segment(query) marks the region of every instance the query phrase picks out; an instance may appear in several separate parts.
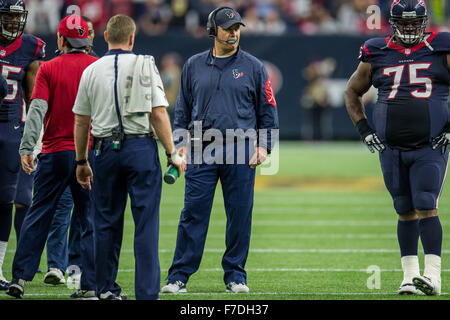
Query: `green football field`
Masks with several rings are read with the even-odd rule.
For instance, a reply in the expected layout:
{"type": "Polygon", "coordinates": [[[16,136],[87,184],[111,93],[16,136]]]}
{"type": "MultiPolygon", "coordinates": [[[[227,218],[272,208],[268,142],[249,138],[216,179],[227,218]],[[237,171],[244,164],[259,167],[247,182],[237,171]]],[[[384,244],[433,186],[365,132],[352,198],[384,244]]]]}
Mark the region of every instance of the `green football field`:
{"type": "MultiPolygon", "coordinates": [[[[366,299],[450,299],[450,262],[447,258],[450,250],[450,191],[447,183],[444,187],[439,204],[441,221],[444,233],[442,268],[442,295],[438,297],[416,296],[398,296],[396,292],[402,280],[400,257],[396,235],[397,217],[393,209],[391,199],[384,187],[377,155],[370,153],[361,143],[312,143],[284,142],[280,144],[279,173],[271,176],[257,175],[256,182],[251,245],[246,267],[250,293],[245,295],[225,293],[221,260],[225,247],[225,226],[226,222],[220,183],[217,189],[204,253],[200,269],[191,278],[187,285],[188,293],[175,295],[160,295],[160,299],[206,300],[249,299],[253,300],[366,299]]],[[[165,278],[171,263],[175,246],[178,220],[183,206],[184,182],[183,177],[173,185],[164,184],[160,215],[160,247],[161,285],[165,284],[165,278]]],[[[125,229],[117,282],[121,285],[125,294],[134,300],[134,265],[133,242],[134,227],[131,212],[126,210],[125,229]]],[[[43,284],[43,273],[36,275],[33,281],[26,285],[24,299],[67,299],[74,290],[63,286],[54,286],[43,284]]],[[[3,270],[9,280],[15,246],[15,235],[13,230],[3,270]]],[[[423,269],[423,251],[419,244],[419,258],[423,269]]],[[[40,268],[45,271],[47,267],[44,253],[40,268]]],[[[0,299],[12,299],[1,292],[0,299]]]]}

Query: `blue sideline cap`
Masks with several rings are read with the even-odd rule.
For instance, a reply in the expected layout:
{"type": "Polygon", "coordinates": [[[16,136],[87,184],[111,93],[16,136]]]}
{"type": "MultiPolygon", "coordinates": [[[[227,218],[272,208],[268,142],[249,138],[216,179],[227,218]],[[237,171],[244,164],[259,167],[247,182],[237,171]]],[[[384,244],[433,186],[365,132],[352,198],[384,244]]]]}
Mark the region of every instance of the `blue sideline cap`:
{"type": "Polygon", "coordinates": [[[242,21],[240,14],[236,11],[230,8],[224,8],[226,9],[219,10],[216,15],[215,17],[215,21],[216,25],[222,27],[223,29],[227,29],[231,27],[233,25],[237,23],[243,26],[245,26],[245,25],[242,21]]]}

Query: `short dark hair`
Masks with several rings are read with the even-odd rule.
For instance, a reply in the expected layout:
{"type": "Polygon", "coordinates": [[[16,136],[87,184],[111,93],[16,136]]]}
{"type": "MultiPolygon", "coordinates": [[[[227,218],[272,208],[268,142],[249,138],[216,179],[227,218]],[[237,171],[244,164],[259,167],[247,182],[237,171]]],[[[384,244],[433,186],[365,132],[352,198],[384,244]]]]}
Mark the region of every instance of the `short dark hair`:
{"type": "Polygon", "coordinates": [[[64,44],[69,50],[74,49],[86,50],[87,51],[89,50],[89,46],[86,46],[78,48],[74,48],[67,39],[66,37],[61,35],[62,36],[64,40],[64,44]]]}
{"type": "Polygon", "coordinates": [[[92,20],[86,16],[81,16],[82,19],[87,23],[91,23],[92,25],[92,20]]]}

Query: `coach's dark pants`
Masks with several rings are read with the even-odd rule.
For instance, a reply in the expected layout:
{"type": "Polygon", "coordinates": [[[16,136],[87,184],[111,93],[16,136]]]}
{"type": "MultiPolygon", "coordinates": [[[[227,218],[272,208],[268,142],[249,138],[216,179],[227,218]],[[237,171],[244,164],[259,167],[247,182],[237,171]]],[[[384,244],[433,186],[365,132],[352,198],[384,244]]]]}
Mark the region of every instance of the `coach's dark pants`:
{"type": "Polygon", "coordinates": [[[94,253],[94,245],[91,192],[82,189],[76,180],[76,174],[75,151],[61,151],[53,153],[39,155],[39,162],[34,181],[34,192],[32,204],[24,220],[12,267],[13,271],[13,278],[17,279],[32,280],[38,267],[55,211],[59,200],[66,187],[70,186],[74,202],[73,214],[79,216],[82,224],[82,230],[81,247],[84,267],[80,285],[80,289],[95,290],[94,253]]]}
{"type": "Polygon", "coordinates": [[[152,138],[139,138],[135,139],[125,140],[120,151],[113,151],[110,143],[103,143],[103,151],[95,160],[94,185],[96,203],[95,218],[96,253],[96,280],[99,294],[110,291],[115,294],[120,294],[121,289],[116,283],[123,232],[125,212],[128,194],[131,200],[131,209],[135,225],[134,245],[135,267],[135,289],[136,299],[157,299],[160,287],[160,269],[158,251],[159,229],[159,211],[162,183],[162,177],[156,141],[152,138]]]}
{"type": "Polygon", "coordinates": [[[246,164],[213,164],[189,165],[185,175],[186,184],[184,205],[179,222],[176,246],[173,262],[167,278],[168,282],[174,282],[179,280],[186,283],[191,275],[198,270],[203,253],[210,217],[216,186],[219,178],[221,182],[227,220],[226,231],[226,250],[222,259],[222,266],[224,270],[224,281],[227,285],[230,282],[243,283],[247,282],[245,267],[249,249],[254,192],[255,170],[248,166],[249,157],[246,153],[246,164]]]}

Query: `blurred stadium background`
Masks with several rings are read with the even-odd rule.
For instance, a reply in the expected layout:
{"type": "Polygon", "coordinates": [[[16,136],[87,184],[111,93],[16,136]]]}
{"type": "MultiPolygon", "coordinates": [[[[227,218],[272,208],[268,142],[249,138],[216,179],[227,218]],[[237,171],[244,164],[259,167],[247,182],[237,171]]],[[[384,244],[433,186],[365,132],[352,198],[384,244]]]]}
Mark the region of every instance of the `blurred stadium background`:
{"type": "MultiPolygon", "coordinates": [[[[369,37],[387,34],[390,30],[387,22],[390,0],[242,0],[225,1],[205,0],[83,0],[75,1],[51,0],[28,0],[30,13],[27,31],[40,36],[48,43],[47,59],[54,57],[56,26],[71,4],[79,5],[82,14],[93,20],[96,31],[94,49],[100,56],[107,50],[102,34],[108,17],[117,13],[124,13],[134,17],[139,27],[135,52],[155,55],[173,111],[177,95],[180,73],[184,61],[193,54],[210,48],[212,43],[205,33],[207,15],[216,7],[224,5],[234,7],[242,14],[247,27],[242,29],[241,47],[264,61],[272,78],[279,108],[280,124],[280,170],[276,176],[257,175],[252,239],[247,266],[250,296],[225,295],[220,262],[224,249],[225,216],[219,183],[216,195],[205,252],[199,272],[194,275],[188,285],[189,294],[181,296],[162,296],[163,299],[412,299],[396,295],[402,276],[396,233],[396,217],[390,197],[384,187],[377,156],[372,154],[358,141],[358,136],[347,115],[343,101],[343,90],[348,78],[356,67],[359,47],[369,37]],[[369,5],[378,5],[381,9],[380,29],[370,30],[366,24],[369,5]],[[380,269],[380,288],[373,287],[367,268],[373,265],[380,269]]],[[[179,215],[183,206],[184,178],[172,186],[164,185],[161,210],[160,256],[163,282],[172,261],[179,215]]],[[[134,291],[133,220],[128,209],[118,281],[131,298],[134,291]]],[[[43,274],[39,274],[27,287],[28,297],[39,299],[65,299],[74,290],[43,285],[43,274]]],[[[450,20],[450,0],[428,0],[427,4],[432,16],[429,29],[447,31],[450,20]]],[[[444,188],[440,202],[440,214],[444,232],[443,254],[449,253],[450,215],[449,183],[444,188]]],[[[442,296],[437,299],[448,299],[450,292],[450,263],[443,258],[442,296]]],[[[15,246],[14,239],[9,244],[4,270],[7,276],[15,246]]],[[[370,118],[370,105],[377,93],[371,92],[365,97],[370,118]]],[[[46,271],[45,254],[40,267],[46,271]]],[[[430,297],[411,297],[416,300],[430,297]]]]}
{"type": "MultiPolygon", "coordinates": [[[[247,26],[242,29],[241,47],[264,61],[271,76],[278,104],[282,139],[321,140],[345,140],[358,138],[345,110],[342,93],[347,80],[357,65],[357,58],[361,44],[370,37],[387,34],[390,30],[388,19],[391,0],[191,0],[28,0],[29,14],[26,31],[42,37],[47,44],[47,59],[53,58],[56,47],[55,37],[59,20],[73,10],[73,5],[78,6],[81,14],[91,18],[96,32],[94,51],[101,56],[108,50],[102,36],[108,17],[121,12],[134,17],[138,27],[138,33],[135,52],[153,55],[160,69],[172,112],[177,96],[181,69],[187,57],[212,47],[212,40],[208,39],[205,28],[208,14],[217,6],[231,6],[240,12],[247,26]],[[378,6],[380,15],[379,23],[373,30],[373,5],[378,6]]],[[[428,0],[428,6],[432,16],[428,30],[449,30],[450,14],[450,0],[428,0]]],[[[374,94],[368,96],[368,102],[373,101],[374,94]]]]}

